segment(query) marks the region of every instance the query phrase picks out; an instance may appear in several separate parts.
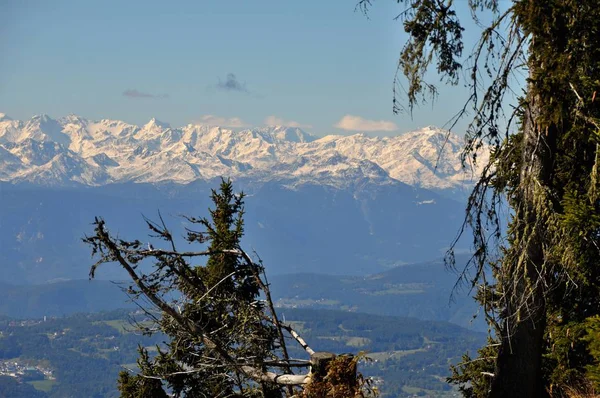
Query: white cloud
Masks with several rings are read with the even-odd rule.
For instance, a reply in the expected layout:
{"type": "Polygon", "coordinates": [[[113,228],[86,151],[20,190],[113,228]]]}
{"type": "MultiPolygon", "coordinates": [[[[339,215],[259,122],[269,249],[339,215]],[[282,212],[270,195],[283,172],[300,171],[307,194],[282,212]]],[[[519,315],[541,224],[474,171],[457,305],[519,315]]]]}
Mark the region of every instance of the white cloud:
{"type": "Polygon", "coordinates": [[[233,117],[229,118],[212,115],[202,115],[200,120],[196,121],[197,124],[206,125],[218,126],[239,128],[246,127],[249,125],[238,117],[233,117]]]}
{"type": "Polygon", "coordinates": [[[390,121],[380,120],[371,120],[365,119],[359,116],[350,115],[346,115],[333,126],[344,130],[355,131],[371,132],[378,131],[384,131],[389,132],[398,130],[398,126],[394,123],[390,121]]]}
{"type": "Polygon", "coordinates": [[[312,128],[312,125],[304,124],[294,121],[288,121],[278,117],[272,115],[268,117],[264,120],[264,124],[268,126],[276,126],[274,125],[281,126],[291,127],[304,128],[312,128]]]}

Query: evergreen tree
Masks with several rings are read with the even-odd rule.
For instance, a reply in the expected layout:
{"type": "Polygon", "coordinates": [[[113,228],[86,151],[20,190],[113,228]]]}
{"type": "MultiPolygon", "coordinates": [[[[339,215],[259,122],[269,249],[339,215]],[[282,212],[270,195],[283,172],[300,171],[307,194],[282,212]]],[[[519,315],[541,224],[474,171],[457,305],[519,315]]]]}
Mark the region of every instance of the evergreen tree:
{"type": "Polygon", "coordinates": [[[128,241],[110,236],[103,219],[95,219],[95,234],[84,239],[92,248],[92,254],[100,258],[91,268],[90,276],[94,277],[97,267],[102,264],[116,262],[128,272],[133,283],[126,290],[145,312],[147,320],[137,325],[143,333],[162,332],[168,337],[165,345],[156,347],[156,355],[151,356],[146,348],[140,346],[139,369],[134,375],[129,371],[121,372],[118,383],[123,398],[156,397],[166,396],[165,386],[176,396],[195,397],[253,397],[275,398],[285,396],[317,397],[310,391],[317,389],[335,392],[335,398],[362,397],[362,386],[368,387],[367,380],[357,377],[355,363],[340,355],[321,370],[332,375],[324,379],[313,373],[293,375],[292,366],[309,368],[310,360],[289,360],[285,343],[287,338],[295,339],[313,359],[314,352],[290,326],[282,324],[277,317],[262,264],[254,261],[240,247],[243,234],[244,195],[234,193],[231,181],[223,179],[219,191],[213,190],[211,197],[214,205],[209,218],[185,217],[194,228],[188,228],[186,239],[189,244],[204,245],[205,251],[179,251],[171,233],[162,218],[157,222],[145,220],[153,235],[166,243],[166,248],[155,248],[138,240],[128,241]],[[139,272],[140,266],[151,261],[153,271],[147,274],[139,272]],[[190,262],[207,256],[206,264],[198,265],[190,262]],[[151,307],[143,306],[142,299],[150,303],[151,307]],[[341,366],[350,362],[353,366],[341,366]]]}
{"type": "Polygon", "coordinates": [[[149,372],[151,365],[148,353],[143,347],[140,347],[140,356],[137,362],[141,371],[140,374],[133,375],[126,371],[121,371],[119,375],[118,384],[118,388],[122,398],[144,398],[148,397],[159,398],[167,398],[168,396],[163,389],[161,379],[145,377],[149,372]]]}
{"type": "MultiPolygon", "coordinates": [[[[480,40],[471,56],[463,60],[463,29],[451,0],[397,0],[407,8],[399,15],[410,38],[400,54],[398,72],[408,80],[408,111],[428,94],[436,95],[436,87],[426,81],[426,72],[432,65],[452,84],[459,83],[463,68],[471,95],[456,120],[471,111],[475,115],[468,129],[464,161],[477,161],[477,150],[485,144],[492,145],[492,156],[468,201],[466,222],[473,230],[474,255],[460,274],[477,291],[476,297],[484,308],[491,332],[490,344],[480,350],[478,359],[467,357],[454,371],[450,381],[460,385],[466,396],[517,397],[538,397],[561,394],[587,377],[597,384],[598,350],[594,343],[596,317],[600,312],[600,207],[598,192],[598,161],[600,153],[600,106],[596,97],[600,84],[600,8],[597,0],[514,0],[502,11],[498,0],[469,0],[471,15],[479,26],[484,26],[480,40]],[[522,72],[528,76],[523,94],[512,112],[503,113],[505,98],[514,83],[514,75],[522,72]],[[504,202],[510,206],[510,224],[504,241],[498,210],[504,202]],[[493,15],[492,23],[485,27],[482,21],[493,15]],[[491,255],[500,247],[499,260],[491,255]]],[[[362,0],[358,5],[366,12],[372,1],[362,0]]],[[[403,108],[394,96],[394,112],[403,108]]],[[[456,267],[451,251],[447,263],[456,267]]]]}
{"type": "Polygon", "coordinates": [[[215,396],[281,396],[280,388],[257,384],[237,362],[241,362],[257,371],[267,371],[264,360],[270,360],[282,348],[273,319],[268,317],[259,295],[265,286],[261,279],[262,266],[252,261],[239,247],[243,232],[243,194],[235,195],[231,181],[222,180],[219,192],[213,190],[211,196],[214,206],[210,211],[210,219],[187,217],[187,221],[200,228],[187,230],[186,241],[207,246],[203,252],[178,252],[172,235],[161,217],[158,223],[146,219],[147,226],[156,236],[167,242],[168,249],[157,249],[138,240],[126,241],[110,237],[102,220],[96,220],[96,235],[85,239],[101,257],[98,263],[92,267],[91,276],[100,263],[117,261],[130,272],[134,283],[127,290],[134,299],[143,297],[150,300],[161,313],[147,309],[147,314],[154,322],[154,326],[140,325],[144,332],[161,331],[169,337],[166,347],[157,347],[157,355],[151,359],[146,349],[140,347],[139,372],[136,376],[123,371],[118,382],[122,397],[160,396],[163,392],[161,380],[178,396],[196,397],[215,396]],[[152,259],[154,271],[149,274],[138,274],[135,269],[147,259],[152,259]],[[191,265],[186,258],[209,257],[205,265],[191,265]]]}

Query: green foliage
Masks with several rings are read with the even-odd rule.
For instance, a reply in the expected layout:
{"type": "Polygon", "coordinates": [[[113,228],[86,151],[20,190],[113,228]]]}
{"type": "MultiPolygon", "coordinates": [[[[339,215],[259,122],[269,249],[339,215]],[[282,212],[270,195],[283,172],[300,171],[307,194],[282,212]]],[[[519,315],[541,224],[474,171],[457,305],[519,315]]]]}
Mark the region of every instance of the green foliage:
{"type": "Polygon", "coordinates": [[[223,253],[222,251],[238,247],[244,231],[243,220],[244,209],[243,204],[244,194],[235,195],[230,181],[223,181],[219,192],[212,190],[211,198],[216,208],[209,210],[211,219],[203,218],[193,221],[199,223],[207,230],[203,233],[188,232],[188,241],[203,243],[209,240],[210,244],[208,251],[213,253],[204,267],[196,267],[196,271],[207,286],[216,286],[212,294],[220,295],[233,293],[236,297],[244,302],[254,299],[258,294],[258,287],[253,281],[252,272],[245,267],[241,266],[238,255],[223,253]],[[234,285],[237,280],[237,286],[234,285]]]}
{"type": "Polygon", "coordinates": [[[408,9],[408,15],[402,17],[404,21],[404,29],[409,35],[410,39],[402,50],[398,67],[411,83],[408,90],[408,97],[411,104],[417,102],[419,96],[423,91],[427,91],[432,95],[436,94],[435,86],[425,82],[424,77],[435,55],[437,60],[436,65],[438,73],[446,75],[450,83],[457,84],[461,65],[456,59],[462,55],[463,46],[462,39],[463,29],[450,5],[443,5],[437,0],[425,0],[420,2],[414,2],[412,7],[408,9]]]}
{"type": "Polygon", "coordinates": [[[153,373],[152,364],[147,350],[143,346],[138,346],[139,357],[137,363],[140,373],[132,375],[129,371],[120,371],[117,384],[122,398],[142,398],[147,397],[166,398],[168,396],[164,390],[160,378],[151,376],[153,373]]]}
{"type": "MultiPolygon", "coordinates": [[[[127,371],[122,371],[119,373],[118,388],[122,398],[144,398],[148,397],[165,398],[169,396],[163,390],[161,381],[157,379],[152,379],[144,377],[141,375],[132,375],[127,371]]],[[[146,354],[146,362],[147,360],[147,352],[146,354]]]]}

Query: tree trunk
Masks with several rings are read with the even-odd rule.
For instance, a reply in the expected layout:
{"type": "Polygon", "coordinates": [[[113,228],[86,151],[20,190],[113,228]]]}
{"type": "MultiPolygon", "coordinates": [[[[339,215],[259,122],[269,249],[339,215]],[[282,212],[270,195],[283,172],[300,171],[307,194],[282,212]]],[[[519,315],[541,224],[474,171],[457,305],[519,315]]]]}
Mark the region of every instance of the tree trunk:
{"type": "Polygon", "coordinates": [[[551,184],[557,133],[556,126],[540,127],[539,122],[539,106],[540,98],[530,97],[522,124],[523,133],[520,181],[513,204],[515,215],[511,225],[513,237],[516,244],[513,248],[513,257],[507,260],[512,263],[502,265],[508,270],[499,281],[505,298],[501,340],[497,359],[494,379],[491,386],[490,398],[528,398],[549,396],[544,386],[541,367],[544,348],[544,333],[546,325],[545,279],[550,277],[546,270],[548,266],[545,262],[544,241],[546,214],[540,213],[540,208],[551,205],[546,193],[551,184]]]}
{"type": "Polygon", "coordinates": [[[543,383],[541,371],[541,364],[543,349],[543,341],[545,325],[545,307],[542,299],[533,313],[528,314],[528,319],[519,323],[513,328],[512,335],[503,338],[500,346],[496,364],[495,374],[490,393],[490,398],[534,398],[547,396],[543,383]]]}

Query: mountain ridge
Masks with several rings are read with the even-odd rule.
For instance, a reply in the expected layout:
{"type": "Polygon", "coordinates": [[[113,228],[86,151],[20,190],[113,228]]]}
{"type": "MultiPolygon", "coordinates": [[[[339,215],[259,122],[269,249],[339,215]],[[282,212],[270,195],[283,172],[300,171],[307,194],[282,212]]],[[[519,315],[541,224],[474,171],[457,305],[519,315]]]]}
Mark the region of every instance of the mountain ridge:
{"type": "Polygon", "coordinates": [[[53,186],[76,185],[101,186],[106,184],[127,182],[146,183],[172,182],[185,184],[199,179],[208,180],[221,176],[252,179],[258,181],[279,181],[291,187],[307,183],[345,187],[365,181],[382,185],[399,182],[426,189],[467,191],[485,163],[488,155],[486,149],[479,157],[480,163],[474,167],[463,168],[459,156],[465,141],[456,134],[431,126],[393,137],[369,137],[363,134],[315,136],[297,127],[273,126],[252,128],[235,131],[224,127],[192,124],[177,128],[153,118],[142,127],[117,120],[105,119],[94,121],[73,114],[55,120],[47,115],[37,115],[28,121],[14,120],[0,113],[0,181],[17,183],[22,182],[53,186]]]}

